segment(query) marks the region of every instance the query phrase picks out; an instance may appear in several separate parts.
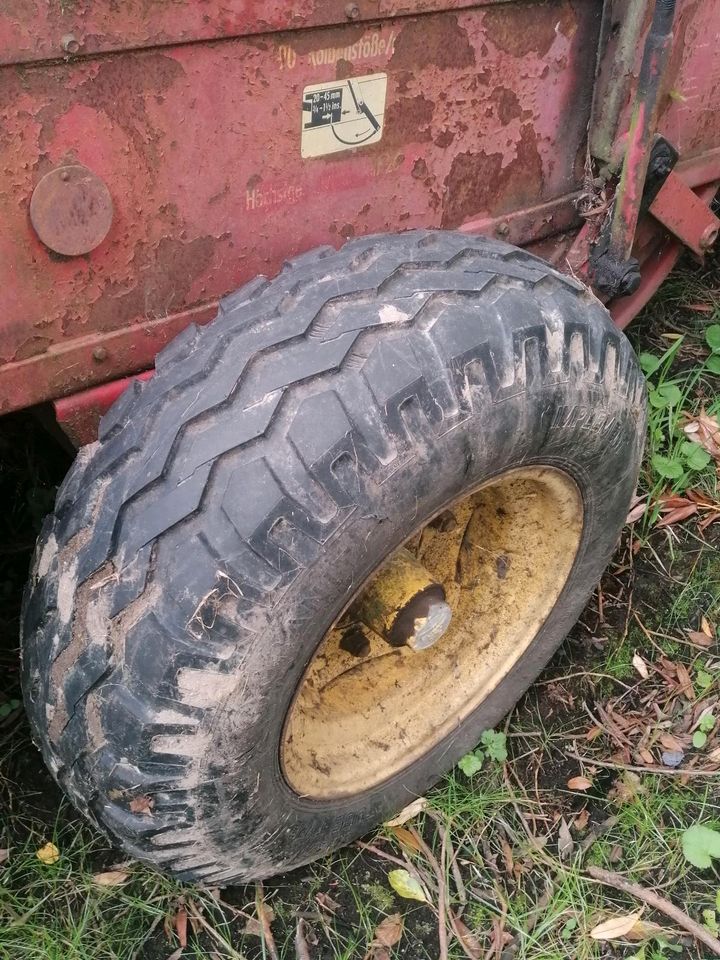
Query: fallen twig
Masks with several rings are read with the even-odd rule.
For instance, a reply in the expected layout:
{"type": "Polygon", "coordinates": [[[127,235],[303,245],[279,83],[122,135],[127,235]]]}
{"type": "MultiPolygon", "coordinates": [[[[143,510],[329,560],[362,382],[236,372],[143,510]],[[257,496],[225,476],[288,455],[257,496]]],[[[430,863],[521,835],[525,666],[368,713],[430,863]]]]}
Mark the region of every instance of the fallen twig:
{"type": "Polygon", "coordinates": [[[664,914],[686,930],[695,938],[711,950],[716,956],[720,956],[720,941],[705,928],[701,926],[693,920],[682,910],[665,898],[635,883],[629,881],[619,874],[594,866],[589,866],[586,871],[587,875],[598,882],[622,891],[638,899],[664,914]]]}
{"type": "Polygon", "coordinates": [[[280,960],[277,949],[271,929],[269,916],[264,901],[264,891],[262,882],[256,883],[256,907],[258,918],[261,928],[264,942],[270,954],[271,960],[280,960]]]}
{"type": "Polygon", "coordinates": [[[684,767],[668,768],[656,765],[634,765],[608,761],[583,756],[578,753],[568,751],[568,755],[579,762],[592,766],[612,769],[625,770],[638,773],[645,773],[661,775],[678,776],[720,777],[720,769],[714,770],[709,770],[684,767]]]}
{"type": "Polygon", "coordinates": [[[435,874],[438,886],[438,928],[439,950],[439,960],[448,960],[448,940],[447,931],[448,923],[447,910],[448,906],[447,895],[447,889],[444,871],[444,862],[446,851],[446,845],[444,839],[442,847],[443,868],[442,869],[436,858],[418,831],[411,827],[410,831],[435,874]]]}
{"type": "Polygon", "coordinates": [[[305,926],[305,922],[302,918],[298,918],[296,929],[295,942],[296,960],[311,960],[309,949],[305,936],[304,930],[305,926]]]}

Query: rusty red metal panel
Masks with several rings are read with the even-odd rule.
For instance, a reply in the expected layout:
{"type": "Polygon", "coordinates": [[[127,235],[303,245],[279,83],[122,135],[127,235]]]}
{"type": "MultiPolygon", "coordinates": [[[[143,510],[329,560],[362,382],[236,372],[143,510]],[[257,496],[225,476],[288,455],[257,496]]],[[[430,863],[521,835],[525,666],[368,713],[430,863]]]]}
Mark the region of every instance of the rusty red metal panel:
{"type": "Polygon", "coordinates": [[[10,409],[64,395],[149,367],[161,345],[191,320],[211,316],[214,301],[259,273],[274,274],[285,258],[324,243],[338,244],[351,235],[428,226],[457,227],[472,219],[497,219],[562,198],[580,188],[601,3],[597,0],[507,3],[387,21],[125,53],[72,62],[0,69],[0,345],[0,409],[10,409]],[[49,252],[32,230],[28,210],[34,188],[50,169],[80,163],[107,183],[115,212],[107,239],[85,256],[68,258],[49,252]],[[308,85],[383,72],[388,77],[382,139],[367,147],[304,160],[300,149],[303,89],[308,85]]]}
{"type": "MultiPolygon", "coordinates": [[[[247,0],[187,0],[179,5],[160,0],[89,0],[6,0],[0,6],[0,64],[89,55],[105,52],[163,46],[187,42],[262,34],[275,31],[381,20],[393,17],[500,3],[507,0],[348,0],[247,0]]],[[[292,53],[289,45],[280,55],[292,53]]]]}

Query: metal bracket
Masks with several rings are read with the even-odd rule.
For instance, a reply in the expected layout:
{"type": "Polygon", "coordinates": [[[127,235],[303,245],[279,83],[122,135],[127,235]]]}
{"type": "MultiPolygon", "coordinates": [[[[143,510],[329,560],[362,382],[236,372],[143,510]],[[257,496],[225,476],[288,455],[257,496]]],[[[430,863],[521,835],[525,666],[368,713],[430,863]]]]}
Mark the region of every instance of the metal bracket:
{"type": "Polygon", "coordinates": [[[720,233],[720,220],[703,200],[675,173],[671,172],[665,179],[648,208],[649,213],[686,246],[701,258],[715,243],[720,233]]]}
{"type": "MultiPolygon", "coordinates": [[[[589,257],[589,273],[593,286],[608,297],[627,296],[635,292],[640,284],[641,278],[639,261],[633,257],[614,257],[611,241],[613,217],[612,210],[589,257]]],[[[638,209],[638,217],[651,210],[679,158],[678,152],[665,138],[657,136],[654,141],[649,158],[642,196],[638,209]]]]}

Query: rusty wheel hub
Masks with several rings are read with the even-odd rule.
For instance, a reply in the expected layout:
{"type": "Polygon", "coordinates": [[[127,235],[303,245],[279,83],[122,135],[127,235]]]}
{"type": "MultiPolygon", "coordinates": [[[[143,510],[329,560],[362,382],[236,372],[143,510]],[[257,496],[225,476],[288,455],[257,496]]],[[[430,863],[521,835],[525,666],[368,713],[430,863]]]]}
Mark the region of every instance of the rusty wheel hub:
{"type": "Polygon", "coordinates": [[[511,471],[481,486],[429,522],[372,576],[322,641],[305,674],[287,718],[280,758],[288,784],[299,794],[320,800],[362,792],[393,776],[428,751],[470,715],[523,656],[558,599],[573,566],[583,526],[582,500],[574,480],[555,468],[535,466],[511,471]]]}

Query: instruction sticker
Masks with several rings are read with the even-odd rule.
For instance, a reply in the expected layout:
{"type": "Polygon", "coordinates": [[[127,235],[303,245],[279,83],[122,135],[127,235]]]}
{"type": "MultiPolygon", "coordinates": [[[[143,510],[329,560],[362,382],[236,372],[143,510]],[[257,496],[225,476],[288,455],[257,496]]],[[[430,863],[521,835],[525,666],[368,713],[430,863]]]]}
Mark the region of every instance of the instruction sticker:
{"type": "Polygon", "coordinates": [[[387,82],[387,73],[378,73],[370,75],[306,86],[303,91],[302,109],[301,155],[305,158],[317,157],[378,142],[382,138],[387,82]]]}

